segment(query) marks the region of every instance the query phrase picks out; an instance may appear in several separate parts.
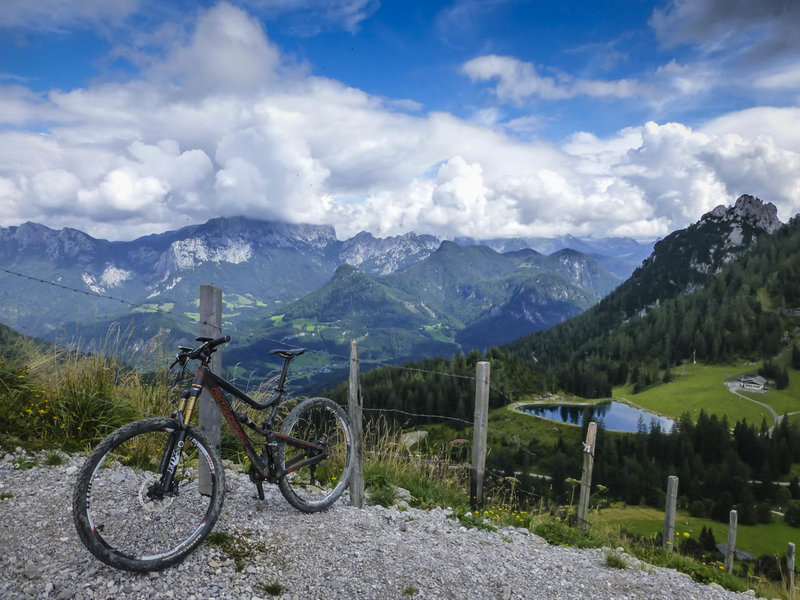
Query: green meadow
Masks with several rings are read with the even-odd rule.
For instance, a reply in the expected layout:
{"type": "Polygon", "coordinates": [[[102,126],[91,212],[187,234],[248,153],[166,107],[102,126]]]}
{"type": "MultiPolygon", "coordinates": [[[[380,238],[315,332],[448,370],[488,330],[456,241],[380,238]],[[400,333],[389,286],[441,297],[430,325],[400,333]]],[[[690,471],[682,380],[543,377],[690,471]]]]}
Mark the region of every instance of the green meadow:
{"type": "MultiPolygon", "coordinates": [[[[613,399],[618,400],[667,417],[676,418],[687,412],[695,422],[702,409],[708,414],[726,415],[731,426],[738,420],[746,419],[748,423],[758,425],[766,418],[768,426],[774,424],[771,414],[762,407],[730,393],[725,384],[726,380],[735,379],[741,374],[754,372],[756,367],[752,365],[712,365],[688,364],[673,371],[673,381],[646,389],[638,394],[634,394],[632,385],[619,386],[613,389],[613,399]]],[[[779,395],[775,390],[756,395],[758,400],[775,407],[776,411],[781,414],[776,405],[789,405],[788,396],[779,395]]],[[[794,380],[799,379],[794,371],[794,380]]]]}
{"type": "Polygon", "coordinates": [[[748,397],[769,405],[780,415],[794,413],[800,411],[800,372],[794,371],[790,371],[790,379],[788,388],[780,390],[770,390],[764,393],[752,391],[739,390],[739,392],[748,397]]]}
{"type": "MultiPolygon", "coordinates": [[[[786,553],[788,542],[800,544],[800,530],[787,525],[780,516],[774,515],[773,523],[748,526],[739,524],[737,528],[736,549],[750,552],[755,558],[764,555],[780,555],[786,553]]],[[[609,524],[639,535],[650,536],[663,532],[664,522],[664,510],[642,506],[614,504],[610,507],[590,514],[590,521],[595,524],[609,524]]],[[[687,511],[679,509],[676,514],[675,531],[682,536],[686,533],[697,540],[703,527],[711,527],[717,542],[727,542],[728,534],[728,524],[716,522],[708,519],[691,517],[687,511]]]]}

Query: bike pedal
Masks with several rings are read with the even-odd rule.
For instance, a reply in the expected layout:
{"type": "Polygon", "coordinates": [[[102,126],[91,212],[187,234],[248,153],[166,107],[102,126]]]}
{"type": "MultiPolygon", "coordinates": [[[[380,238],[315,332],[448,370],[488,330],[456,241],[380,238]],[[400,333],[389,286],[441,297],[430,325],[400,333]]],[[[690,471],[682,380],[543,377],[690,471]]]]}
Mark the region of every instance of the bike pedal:
{"type": "Polygon", "coordinates": [[[261,481],[257,481],[256,484],[259,500],[263,501],[265,498],[263,487],[263,485],[261,481]]]}

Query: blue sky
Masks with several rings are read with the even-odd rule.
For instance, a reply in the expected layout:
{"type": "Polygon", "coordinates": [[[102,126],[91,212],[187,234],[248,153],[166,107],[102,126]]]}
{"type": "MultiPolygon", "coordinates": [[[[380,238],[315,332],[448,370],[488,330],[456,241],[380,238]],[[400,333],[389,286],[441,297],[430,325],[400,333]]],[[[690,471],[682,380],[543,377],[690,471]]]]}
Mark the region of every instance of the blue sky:
{"type": "Polygon", "coordinates": [[[76,227],[101,238],[126,239],[220,216],[243,214],[259,218],[333,224],[342,238],[364,229],[382,237],[412,231],[447,237],[554,236],[558,235],[658,237],[696,220],[705,212],[746,192],[776,204],[784,221],[800,210],[800,3],[790,0],[695,0],[564,2],[465,0],[434,2],[359,0],[238,0],[226,2],[131,0],[6,0],[0,16],[0,227],[35,221],[54,227],[76,227]]]}

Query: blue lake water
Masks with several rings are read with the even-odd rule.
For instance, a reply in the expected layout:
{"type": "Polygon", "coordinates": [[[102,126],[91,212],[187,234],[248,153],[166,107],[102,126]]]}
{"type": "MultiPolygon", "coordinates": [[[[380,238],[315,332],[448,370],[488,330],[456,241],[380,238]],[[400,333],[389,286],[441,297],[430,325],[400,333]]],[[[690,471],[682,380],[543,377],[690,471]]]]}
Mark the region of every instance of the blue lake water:
{"type": "Polygon", "coordinates": [[[638,432],[643,425],[644,431],[650,431],[652,425],[657,423],[663,432],[671,432],[674,421],[620,402],[610,401],[592,405],[558,404],[529,404],[520,406],[519,410],[526,413],[556,421],[575,425],[582,426],[585,420],[601,421],[605,429],[610,430],[628,432],[638,432]]]}

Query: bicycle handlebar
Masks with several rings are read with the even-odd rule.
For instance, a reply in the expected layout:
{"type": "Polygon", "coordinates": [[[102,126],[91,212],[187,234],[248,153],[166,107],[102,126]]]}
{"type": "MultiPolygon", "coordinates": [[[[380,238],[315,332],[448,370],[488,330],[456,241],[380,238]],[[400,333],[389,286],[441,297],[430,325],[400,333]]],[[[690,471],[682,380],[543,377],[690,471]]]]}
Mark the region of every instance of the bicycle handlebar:
{"type": "Polygon", "coordinates": [[[209,349],[212,349],[219,345],[229,342],[231,339],[230,335],[226,335],[215,339],[208,343],[209,349]]]}
{"type": "Polygon", "coordinates": [[[188,347],[179,346],[179,352],[176,356],[175,360],[170,367],[171,370],[177,364],[185,365],[188,360],[194,360],[205,356],[209,356],[215,351],[217,346],[221,345],[230,341],[231,337],[227,335],[215,339],[204,337],[199,337],[195,340],[203,343],[198,347],[193,349],[188,347]]]}

